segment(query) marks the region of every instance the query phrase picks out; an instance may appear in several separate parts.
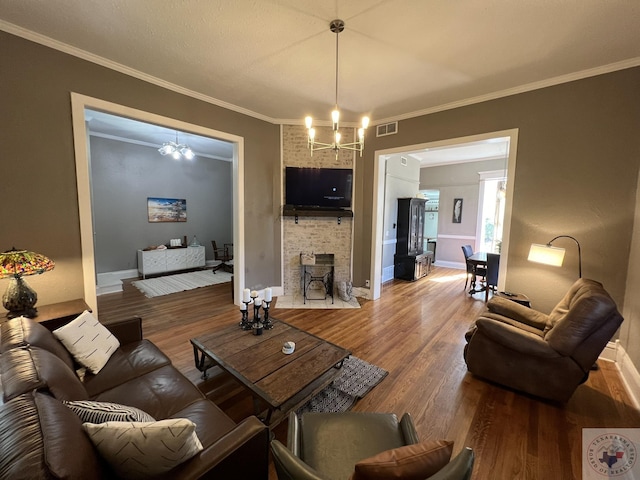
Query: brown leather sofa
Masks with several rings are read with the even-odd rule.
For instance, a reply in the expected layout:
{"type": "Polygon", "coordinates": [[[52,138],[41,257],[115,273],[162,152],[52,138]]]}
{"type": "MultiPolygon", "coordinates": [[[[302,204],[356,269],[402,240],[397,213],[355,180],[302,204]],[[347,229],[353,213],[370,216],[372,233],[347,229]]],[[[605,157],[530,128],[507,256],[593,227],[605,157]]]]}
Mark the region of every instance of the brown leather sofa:
{"type": "Polygon", "coordinates": [[[117,403],[139,408],[158,420],[173,418],[188,418],[196,424],[196,433],[204,448],[201,452],[162,476],[168,479],[227,478],[268,479],[269,430],[255,417],[250,417],[237,424],[201,393],[199,389],[177,370],[166,356],[151,342],[142,338],[141,319],[137,318],[106,325],[121,343],[120,347],[97,375],[87,374],[82,382],[76,374],[74,360],[60,342],[45,327],[28,318],[15,318],[0,325],[0,388],[2,395],[0,417],[0,478],[24,479],[41,479],[60,478],[78,479],[119,478],[100,457],[82,428],[80,418],[63,404],[63,400],[92,400],[117,403]]]}
{"type": "Polygon", "coordinates": [[[614,301],[598,281],[580,278],[573,285],[549,315],[500,297],[493,297],[487,304],[488,309],[479,316],[466,334],[467,345],[464,350],[464,357],[469,371],[476,375],[508,387],[550,400],[566,402],[580,384],[586,381],[593,365],[623,321],[614,301]]]}

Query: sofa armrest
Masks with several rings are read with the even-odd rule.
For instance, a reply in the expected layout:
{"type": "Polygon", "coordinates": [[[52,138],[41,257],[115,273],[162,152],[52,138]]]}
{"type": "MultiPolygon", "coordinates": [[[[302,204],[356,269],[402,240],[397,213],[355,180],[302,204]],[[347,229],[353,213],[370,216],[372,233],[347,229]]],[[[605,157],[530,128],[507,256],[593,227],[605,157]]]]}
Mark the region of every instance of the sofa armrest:
{"type": "Polygon", "coordinates": [[[472,449],[466,446],[459,454],[444,467],[435,474],[428,478],[431,480],[470,480],[474,462],[474,453],[472,449]]]}
{"type": "Polygon", "coordinates": [[[110,322],[105,322],[104,325],[118,340],[122,344],[126,344],[143,340],[141,317],[132,317],[132,318],[110,322]]]}
{"type": "Polygon", "coordinates": [[[278,480],[328,480],[314,469],[309,466],[296,456],[280,442],[274,439],[271,443],[271,448],[278,478],[278,480]]]}
{"type": "Polygon", "coordinates": [[[499,297],[492,297],[487,306],[489,311],[512,319],[540,330],[545,330],[549,323],[548,315],[507,299],[499,297]]]}
{"type": "Polygon", "coordinates": [[[251,416],[242,421],[231,431],[206,448],[193,458],[162,476],[162,480],[191,480],[200,479],[245,478],[268,479],[269,446],[269,429],[257,417],[251,416]]]}
{"type": "Polygon", "coordinates": [[[473,336],[480,334],[510,349],[526,355],[531,355],[539,357],[554,358],[561,356],[548,345],[546,341],[537,335],[502,322],[492,319],[481,317],[476,320],[477,330],[473,336]]]}

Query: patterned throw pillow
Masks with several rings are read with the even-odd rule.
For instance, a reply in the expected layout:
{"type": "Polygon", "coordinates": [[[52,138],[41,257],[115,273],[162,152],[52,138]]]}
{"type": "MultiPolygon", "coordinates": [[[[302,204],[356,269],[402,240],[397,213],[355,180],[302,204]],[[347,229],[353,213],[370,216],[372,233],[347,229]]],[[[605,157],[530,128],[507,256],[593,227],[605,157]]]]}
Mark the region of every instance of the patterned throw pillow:
{"type": "Polygon", "coordinates": [[[155,420],[152,416],[141,410],[136,408],[115,403],[91,401],[63,401],[64,404],[80,417],[81,421],[96,424],[110,422],[154,422],[155,420]]]}
{"type": "Polygon", "coordinates": [[[92,373],[96,374],[102,369],[109,359],[120,345],[119,341],[111,334],[107,328],[103,325],[88,311],[84,311],[81,315],[69,323],[53,331],[54,336],[63,343],[65,347],[80,364],[88,368],[92,373]]]}
{"type": "Polygon", "coordinates": [[[152,477],[167,472],[202,451],[203,447],[195,432],[196,425],[188,419],[168,419],[150,423],[128,422],[109,422],[100,424],[84,423],[83,427],[102,456],[116,472],[120,477],[130,479],[139,479],[152,477]]]}

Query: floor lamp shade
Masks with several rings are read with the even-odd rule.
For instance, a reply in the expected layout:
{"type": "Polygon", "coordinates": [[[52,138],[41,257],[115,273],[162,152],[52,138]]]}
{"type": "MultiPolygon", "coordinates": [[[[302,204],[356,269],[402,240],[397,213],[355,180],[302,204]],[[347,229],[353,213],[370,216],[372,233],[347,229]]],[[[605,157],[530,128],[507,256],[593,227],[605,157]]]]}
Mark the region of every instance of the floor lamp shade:
{"type": "Polygon", "coordinates": [[[550,246],[551,245],[531,244],[528,260],[533,262],[556,266],[562,266],[566,249],[550,246]]]}
{"type": "Polygon", "coordinates": [[[553,242],[561,238],[566,238],[575,242],[578,250],[578,258],[579,278],[582,278],[582,270],[581,247],[577,239],[568,235],[560,235],[555,237],[545,245],[537,244],[531,244],[528,260],[531,261],[556,266],[561,266],[563,263],[565,253],[565,249],[551,246],[553,242]]]}

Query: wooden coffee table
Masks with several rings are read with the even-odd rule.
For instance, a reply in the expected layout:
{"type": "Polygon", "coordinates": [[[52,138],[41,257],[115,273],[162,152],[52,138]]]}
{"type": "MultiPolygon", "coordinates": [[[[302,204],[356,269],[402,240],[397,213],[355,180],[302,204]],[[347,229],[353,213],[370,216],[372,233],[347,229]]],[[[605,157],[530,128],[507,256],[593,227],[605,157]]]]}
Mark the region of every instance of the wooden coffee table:
{"type": "Polygon", "coordinates": [[[244,331],[236,324],[219,329],[190,340],[193,348],[196,367],[203,372],[203,378],[207,378],[207,370],[215,366],[219,367],[230,374],[253,394],[255,413],[272,429],[292,411],[296,409],[329,384],[335,378],[344,361],[352,352],[284,322],[273,319],[273,330],[265,330],[262,335],[254,335],[252,331],[244,331]],[[289,340],[296,343],[294,354],[282,354],[282,345],[289,340]],[[267,405],[266,414],[260,400],[267,405]]]}

